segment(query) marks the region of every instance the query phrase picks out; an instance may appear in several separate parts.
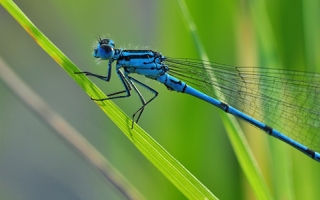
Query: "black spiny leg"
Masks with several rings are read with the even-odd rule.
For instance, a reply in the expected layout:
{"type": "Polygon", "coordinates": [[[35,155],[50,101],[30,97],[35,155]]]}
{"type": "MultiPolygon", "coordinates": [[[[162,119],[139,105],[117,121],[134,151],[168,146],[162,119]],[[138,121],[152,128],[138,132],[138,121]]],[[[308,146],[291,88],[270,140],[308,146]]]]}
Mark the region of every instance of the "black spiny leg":
{"type": "Polygon", "coordinates": [[[109,82],[110,78],[111,77],[106,76],[98,75],[90,72],[84,71],[80,72],[74,72],[74,74],[83,74],[87,76],[92,76],[108,82],[109,82]]]}
{"type": "Polygon", "coordinates": [[[126,98],[131,96],[130,89],[131,91],[131,87],[129,81],[130,80],[127,80],[121,70],[117,70],[117,73],[119,78],[123,84],[125,90],[112,93],[107,95],[108,96],[110,97],[99,99],[93,99],[91,100],[100,101],[109,100],[119,98],[126,98]],[[123,94],[121,93],[126,93],[126,95],[122,95],[114,96],[118,94],[123,94]]]}
{"type": "Polygon", "coordinates": [[[137,124],[139,120],[146,105],[156,98],[158,94],[159,93],[150,87],[133,78],[129,76],[128,75],[128,79],[130,80],[131,85],[137,93],[140,98],[141,102],[142,102],[142,106],[133,114],[132,121],[132,129],[134,124],[134,120],[134,119],[137,113],[138,115],[137,120],[135,121],[137,124]],[[135,86],[133,83],[134,82],[138,84],[152,92],[154,95],[153,97],[146,102],[145,101],[143,97],[139,91],[135,86]]]}
{"type": "Polygon", "coordinates": [[[108,82],[109,82],[110,78],[111,78],[111,74],[112,64],[114,61],[114,59],[110,59],[108,63],[108,67],[107,76],[98,75],[90,72],[85,71],[81,72],[74,72],[74,74],[85,74],[87,76],[92,76],[108,82]]]}
{"type": "MultiPolygon", "coordinates": [[[[91,98],[92,100],[99,101],[109,100],[119,98],[126,98],[131,96],[130,90],[133,88],[136,92],[138,95],[142,103],[142,106],[133,114],[132,119],[132,129],[134,125],[134,122],[138,123],[139,120],[147,104],[149,103],[157,97],[158,93],[157,91],[135,79],[129,76],[125,76],[122,71],[118,69],[117,72],[119,78],[123,84],[124,88],[124,90],[112,93],[106,96],[110,96],[108,98],[96,99],[91,98]],[[154,96],[146,102],[140,92],[133,83],[136,83],[147,89],[152,92],[154,96]],[[126,93],[126,95],[119,95],[123,93],[126,93]],[[138,116],[136,120],[135,119],[135,118],[138,113],[138,116]]],[[[108,75],[106,76],[99,75],[89,72],[85,71],[81,72],[75,72],[75,74],[83,74],[87,76],[92,76],[108,82],[109,82],[110,78],[110,70],[108,70],[108,75]]]]}
{"type": "MultiPolygon", "coordinates": [[[[91,98],[92,100],[99,101],[109,100],[112,99],[129,97],[130,95],[131,86],[130,85],[129,80],[126,79],[123,74],[118,67],[117,73],[120,79],[124,86],[125,90],[120,91],[108,94],[107,96],[109,96],[108,98],[100,99],[95,99],[91,98]],[[125,95],[120,95],[118,94],[123,94],[121,93],[128,93],[125,95]]],[[[114,59],[110,59],[108,63],[108,67],[107,76],[98,75],[90,72],[85,71],[81,72],[75,72],[75,74],[83,74],[87,76],[92,76],[102,80],[105,81],[109,82],[111,77],[111,74],[112,64],[114,61],[114,59]]]]}

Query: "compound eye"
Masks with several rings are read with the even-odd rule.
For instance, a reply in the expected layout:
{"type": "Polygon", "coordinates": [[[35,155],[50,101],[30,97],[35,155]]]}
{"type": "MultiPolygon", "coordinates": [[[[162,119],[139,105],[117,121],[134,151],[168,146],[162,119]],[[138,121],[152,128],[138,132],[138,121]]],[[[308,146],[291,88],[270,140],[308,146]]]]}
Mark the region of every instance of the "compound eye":
{"type": "Polygon", "coordinates": [[[97,49],[98,52],[97,53],[101,59],[107,60],[113,57],[114,53],[114,49],[108,44],[101,44],[99,49],[97,49]]]}
{"type": "Polygon", "coordinates": [[[98,44],[96,48],[95,48],[93,52],[93,56],[96,58],[99,58],[103,60],[108,60],[113,57],[115,52],[114,51],[115,45],[113,40],[105,38],[101,39],[99,36],[98,40],[98,44]]]}
{"type": "Polygon", "coordinates": [[[113,49],[110,45],[104,44],[103,44],[99,46],[101,47],[100,48],[104,50],[105,52],[109,52],[113,50],[113,49]]]}

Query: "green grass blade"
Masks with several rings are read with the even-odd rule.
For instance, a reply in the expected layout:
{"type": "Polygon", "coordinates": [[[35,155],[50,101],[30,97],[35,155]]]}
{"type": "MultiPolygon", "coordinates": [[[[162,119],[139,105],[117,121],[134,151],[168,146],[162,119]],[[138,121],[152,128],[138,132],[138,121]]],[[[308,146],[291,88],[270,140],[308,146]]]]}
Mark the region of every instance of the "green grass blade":
{"type": "MultiPolygon", "coordinates": [[[[214,195],[198,180],[173,157],[140,127],[136,124],[132,130],[131,127],[131,118],[129,117],[122,111],[111,101],[105,101],[101,102],[96,102],[97,104],[123,132],[132,142],[147,158],[151,162],[188,198],[191,199],[217,199],[214,195]]],[[[1,0],[0,2],[3,6],[34,39],[76,82],[85,90],[90,97],[97,98],[104,98],[107,96],[98,88],[84,75],[75,75],[74,72],[81,71],[50,41],[45,37],[13,2],[9,0],[1,0]]]]}
{"type": "MultiPolygon", "coordinates": [[[[247,142],[245,138],[242,130],[240,126],[234,117],[230,115],[224,114],[221,117],[228,134],[230,140],[243,171],[247,178],[251,186],[259,199],[272,199],[271,194],[267,187],[267,185],[258,167],[247,142]]],[[[204,60],[208,60],[208,57],[205,51],[202,43],[198,33],[196,27],[185,3],[183,0],[178,0],[183,16],[188,28],[189,29],[199,53],[200,57],[204,60]]]]}
{"type": "Polygon", "coordinates": [[[52,110],[42,98],[25,83],[15,73],[0,57],[0,79],[21,102],[38,117],[40,121],[52,130],[80,155],[93,165],[101,174],[110,183],[127,199],[145,199],[124,177],[106,160],[98,150],[94,147],[73,127],[57,113],[52,110]]]}

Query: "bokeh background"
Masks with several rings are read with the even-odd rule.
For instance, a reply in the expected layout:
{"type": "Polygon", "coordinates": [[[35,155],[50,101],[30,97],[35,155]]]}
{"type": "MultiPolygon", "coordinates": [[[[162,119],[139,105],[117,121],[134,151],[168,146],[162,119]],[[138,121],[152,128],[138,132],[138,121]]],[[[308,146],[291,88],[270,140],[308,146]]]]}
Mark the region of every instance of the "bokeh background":
{"type": "MultiPolygon", "coordinates": [[[[153,49],[171,57],[199,58],[190,33],[185,25],[177,2],[168,0],[156,1],[125,1],[94,0],[90,1],[62,0],[15,0],[16,3],[39,29],[81,69],[102,74],[106,74],[107,62],[97,65],[92,55],[93,45],[98,35],[111,37],[116,43],[115,47],[153,49]]],[[[78,130],[90,142],[148,199],[186,199],[181,193],[143,156],[125,136],[67,74],[34,41],[0,5],[0,55],[17,74],[26,82],[56,111],[78,130]]],[[[282,68],[320,72],[320,64],[318,56],[320,52],[319,24],[320,20],[319,2],[314,0],[270,0],[265,3],[265,9],[269,22],[262,20],[255,5],[263,5],[263,1],[227,0],[201,2],[197,1],[187,1],[188,6],[198,28],[199,33],[211,61],[233,65],[246,65],[257,66],[262,65],[261,34],[269,34],[276,47],[275,57],[280,61],[282,68]],[[257,25],[270,27],[271,33],[260,33],[257,25]]],[[[0,199],[124,199],[121,195],[89,164],[62,141],[36,117],[1,83],[0,90],[0,199]]],[[[186,95],[168,91],[164,86],[140,76],[140,80],[159,91],[159,97],[146,108],[139,124],[150,134],[220,199],[253,199],[257,198],[241,169],[220,119],[221,111],[208,104],[186,95]]],[[[288,146],[267,136],[262,131],[242,123],[247,138],[269,188],[275,199],[316,199],[320,194],[318,187],[320,182],[319,164],[288,146]]],[[[117,105],[130,115],[141,105],[136,94],[129,99],[115,100],[117,105]]],[[[111,83],[93,80],[106,94],[123,88],[114,72],[111,83]]],[[[146,96],[150,95],[148,91],[143,91],[146,96]]]]}

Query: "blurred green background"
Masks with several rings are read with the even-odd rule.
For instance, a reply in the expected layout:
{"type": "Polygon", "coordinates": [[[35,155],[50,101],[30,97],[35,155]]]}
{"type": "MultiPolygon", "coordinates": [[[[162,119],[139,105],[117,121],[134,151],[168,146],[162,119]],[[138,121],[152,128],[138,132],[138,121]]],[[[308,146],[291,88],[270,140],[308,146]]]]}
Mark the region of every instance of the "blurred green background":
{"type": "MultiPolygon", "coordinates": [[[[16,0],[16,4],[20,7],[36,26],[81,69],[105,75],[107,66],[106,62],[97,65],[92,55],[93,45],[98,35],[111,37],[116,43],[116,47],[152,49],[171,57],[199,58],[190,33],[185,25],[177,2],[168,0],[158,1],[94,1],[56,0],[46,1],[34,0],[30,1],[16,0]]],[[[263,8],[269,21],[265,21],[260,10],[264,1],[240,1],[223,0],[202,2],[196,1],[186,1],[211,61],[233,65],[264,66],[270,56],[265,54],[264,47],[272,44],[275,48],[271,57],[283,68],[319,72],[320,62],[317,56],[320,51],[320,5],[318,1],[310,0],[268,0],[263,8]],[[268,38],[267,43],[262,38],[268,38]]],[[[34,41],[2,7],[0,7],[0,55],[18,75],[43,97],[48,104],[79,131],[148,199],[186,199],[183,195],[149,162],[81,89],[34,41]]],[[[111,185],[106,183],[101,175],[62,141],[15,98],[1,82],[0,93],[0,199],[124,199],[111,185]]],[[[164,86],[140,76],[140,80],[159,91],[159,97],[146,108],[139,124],[220,199],[257,199],[239,165],[219,117],[220,111],[212,106],[189,96],[168,91],[164,86]]],[[[246,124],[242,125],[266,182],[275,199],[316,199],[320,194],[318,187],[320,174],[319,164],[283,143],[269,137],[261,131],[246,124]]],[[[141,104],[136,94],[129,99],[115,100],[116,104],[130,116],[141,104]]],[[[97,80],[93,80],[104,92],[109,93],[123,88],[114,73],[110,84],[97,80]]],[[[143,91],[148,96],[150,92],[143,91]]]]}

